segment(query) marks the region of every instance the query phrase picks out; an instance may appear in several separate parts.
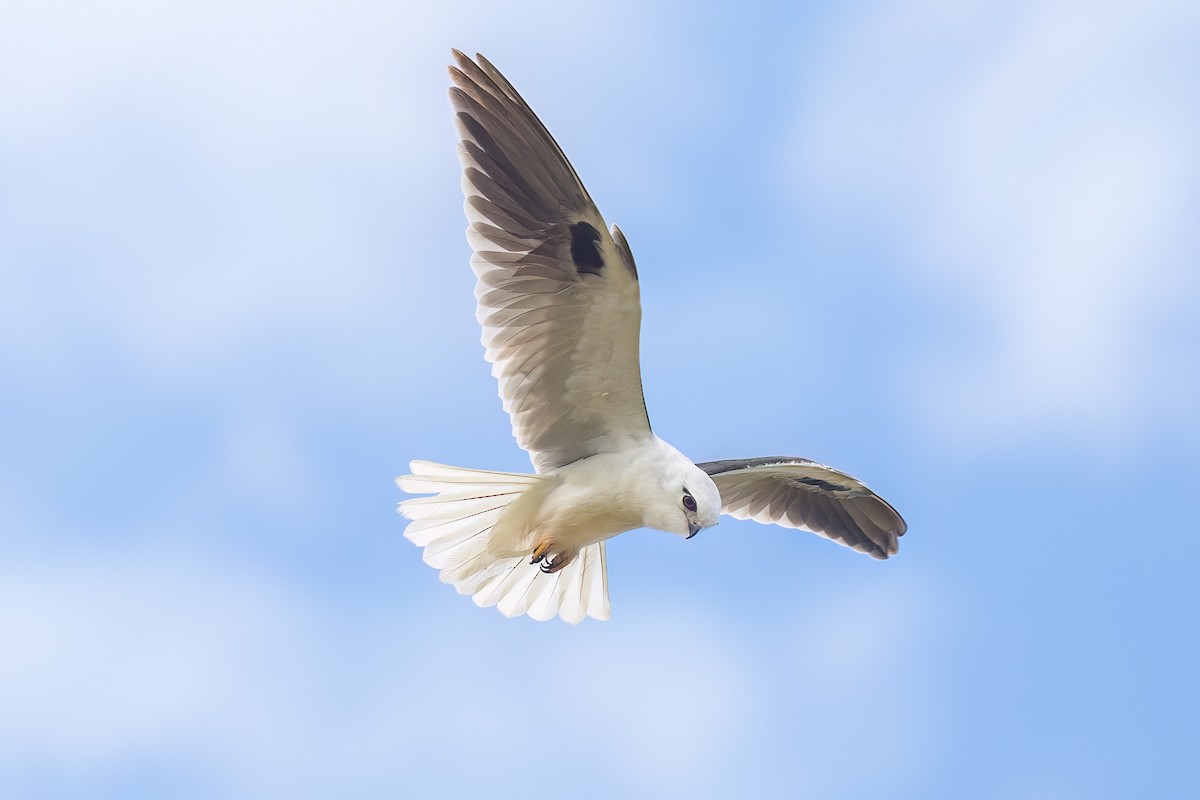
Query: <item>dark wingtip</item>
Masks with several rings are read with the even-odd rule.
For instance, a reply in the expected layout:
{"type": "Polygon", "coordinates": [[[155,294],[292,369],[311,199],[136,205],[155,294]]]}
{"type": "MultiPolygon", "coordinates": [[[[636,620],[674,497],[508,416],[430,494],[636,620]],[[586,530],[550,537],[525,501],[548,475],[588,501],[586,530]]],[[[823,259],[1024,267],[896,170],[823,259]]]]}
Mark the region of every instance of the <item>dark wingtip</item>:
{"type": "MultiPolygon", "coordinates": [[[[897,554],[899,550],[895,531],[887,530],[881,532],[873,538],[866,538],[862,545],[870,545],[855,548],[877,560],[884,561],[897,554]]],[[[864,529],[863,533],[870,536],[864,529]]]]}

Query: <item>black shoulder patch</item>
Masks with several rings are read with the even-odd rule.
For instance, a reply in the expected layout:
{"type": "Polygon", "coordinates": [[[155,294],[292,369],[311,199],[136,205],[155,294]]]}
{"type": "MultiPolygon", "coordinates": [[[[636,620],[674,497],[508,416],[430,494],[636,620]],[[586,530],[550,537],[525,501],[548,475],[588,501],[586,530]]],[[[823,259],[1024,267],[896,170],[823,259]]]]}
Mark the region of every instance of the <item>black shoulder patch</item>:
{"type": "Polygon", "coordinates": [[[831,493],[840,492],[850,492],[853,488],[815,478],[807,477],[794,477],[789,479],[794,484],[812,487],[831,493]]]}
{"type": "Polygon", "coordinates": [[[579,222],[570,226],[571,242],[570,249],[573,262],[578,272],[599,275],[604,265],[600,249],[600,234],[594,227],[587,222],[579,222]]]}

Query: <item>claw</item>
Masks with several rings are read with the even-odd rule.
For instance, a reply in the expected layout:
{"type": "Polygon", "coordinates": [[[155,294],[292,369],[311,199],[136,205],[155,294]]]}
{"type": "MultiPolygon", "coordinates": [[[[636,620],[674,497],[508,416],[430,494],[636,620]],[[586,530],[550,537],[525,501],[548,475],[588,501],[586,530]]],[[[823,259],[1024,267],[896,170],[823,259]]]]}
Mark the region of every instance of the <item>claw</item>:
{"type": "Polygon", "coordinates": [[[529,563],[532,564],[537,564],[543,561],[547,554],[550,545],[548,542],[544,542],[536,547],[529,563]]]}
{"type": "Polygon", "coordinates": [[[552,574],[558,572],[569,564],[573,559],[573,555],[566,553],[560,553],[544,563],[540,567],[541,571],[546,574],[552,574]]]}

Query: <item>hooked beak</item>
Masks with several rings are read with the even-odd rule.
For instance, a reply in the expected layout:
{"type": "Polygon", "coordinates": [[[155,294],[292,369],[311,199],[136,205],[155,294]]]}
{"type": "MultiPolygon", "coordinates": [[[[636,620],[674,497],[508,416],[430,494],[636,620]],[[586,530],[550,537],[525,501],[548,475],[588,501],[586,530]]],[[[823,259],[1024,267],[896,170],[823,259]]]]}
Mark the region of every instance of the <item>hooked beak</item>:
{"type": "Polygon", "coordinates": [[[688,530],[689,528],[689,532],[686,538],[687,540],[695,536],[701,529],[701,525],[693,524],[689,523],[688,530]]]}

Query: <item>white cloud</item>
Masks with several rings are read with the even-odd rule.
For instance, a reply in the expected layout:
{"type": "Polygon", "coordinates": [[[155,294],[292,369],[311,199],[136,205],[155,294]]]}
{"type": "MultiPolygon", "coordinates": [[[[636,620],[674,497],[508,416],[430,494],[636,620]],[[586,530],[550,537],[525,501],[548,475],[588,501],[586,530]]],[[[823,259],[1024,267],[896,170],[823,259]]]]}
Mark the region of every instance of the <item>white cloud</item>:
{"type": "MultiPolygon", "coordinates": [[[[0,358],[25,387],[62,394],[63,385],[101,359],[167,390],[203,391],[292,358],[311,368],[288,370],[288,380],[305,397],[388,383],[378,365],[403,363],[414,375],[441,374],[446,353],[470,353],[462,368],[478,367],[477,330],[471,321],[470,279],[445,72],[450,46],[483,50],[529,87],[530,98],[572,142],[592,164],[598,180],[623,163],[621,183],[648,173],[649,149],[600,148],[608,127],[633,133],[634,117],[612,112],[617,124],[600,127],[606,109],[621,109],[618,86],[639,79],[647,62],[683,70],[673,46],[653,40],[654,18],[670,13],[636,7],[597,16],[592,9],[528,3],[443,7],[367,2],[344,4],[216,3],[171,5],[136,2],[101,7],[75,1],[5,7],[0,16],[0,101],[11,112],[1,133],[0,258],[14,273],[0,296],[0,358]],[[607,70],[563,68],[618,38],[643,59],[619,59],[607,70]],[[597,98],[585,122],[579,97],[597,98]]],[[[392,414],[394,402],[367,387],[351,399],[382,414],[392,414]]],[[[679,108],[692,109],[705,89],[689,82],[679,88],[679,108]]]]}
{"type": "MultiPolygon", "coordinates": [[[[370,796],[396,786],[418,794],[490,785],[490,776],[517,772],[542,780],[573,753],[596,753],[619,768],[604,779],[619,786],[701,781],[730,769],[723,738],[741,730],[754,698],[727,629],[698,613],[690,616],[668,609],[675,626],[596,626],[577,628],[512,621],[439,591],[437,608],[421,608],[401,588],[360,605],[326,582],[320,587],[267,563],[204,547],[206,537],[224,547],[222,538],[161,530],[156,544],[34,555],[13,551],[0,569],[0,635],[7,651],[0,663],[0,744],[17,771],[0,772],[0,793],[16,794],[50,776],[69,774],[95,787],[128,769],[151,768],[186,787],[219,786],[222,796],[285,796],[360,787],[370,796]]],[[[498,796],[517,796],[522,783],[497,787],[498,796]]],[[[411,572],[426,577],[424,565],[413,563],[411,572]]]]}
{"type": "Polygon", "coordinates": [[[0,570],[0,630],[7,653],[0,665],[0,745],[19,769],[0,776],[0,793],[38,786],[50,775],[71,774],[86,785],[103,786],[127,770],[151,770],[177,789],[215,787],[226,797],[292,796],[347,791],[359,796],[490,791],[497,797],[522,796],[540,781],[567,781],[578,796],[721,795],[735,787],[815,786],[823,796],[853,796],[858,789],[908,785],[928,768],[930,707],[917,653],[927,645],[928,600],[903,583],[826,587],[802,594],[791,628],[723,618],[707,606],[649,601],[623,622],[574,628],[501,618],[439,592],[436,607],[421,607],[410,591],[354,602],[329,585],[321,590],[269,565],[196,548],[159,545],[48,559],[21,557],[0,570]],[[765,754],[791,764],[785,778],[774,765],[759,779],[747,773],[765,754]],[[819,609],[811,601],[836,594],[842,598],[819,609]]]}
{"type": "Polygon", "coordinates": [[[662,604],[638,609],[647,624],[624,623],[566,648],[555,667],[559,684],[550,690],[552,697],[569,698],[580,727],[579,738],[605,742],[604,755],[614,760],[620,773],[645,796],[668,794],[709,794],[714,780],[724,779],[740,761],[739,743],[750,736],[751,715],[769,699],[754,683],[749,665],[735,637],[704,608],[662,604]]]}
{"type": "MultiPolygon", "coordinates": [[[[398,192],[404,181],[426,184],[439,165],[425,155],[449,133],[444,127],[412,125],[404,110],[426,101],[427,55],[381,35],[354,48],[344,19],[329,6],[246,7],[220,3],[193,7],[134,4],[122,8],[50,3],[24,12],[4,29],[8,79],[0,78],[0,97],[14,112],[0,137],[0,162],[9,178],[0,196],[10,226],[0,256],[16,274],[0,302],[0,357],[38,386],[58,381],[100,359],[140,373],[142,379],[189,385],[214,383],[213,374],[246,368],[291,348],[312,354],[368,350],[362,345],[417,328],[416,321],[432,311],[428,302],[394,314],[404,303],[400,284],[428,258],[388,259],[397,237],[394,220],[381,225],[380,206],[425,228],[418,202],[398,192]]],[[[337,383],[294,370],[317,389],[337,383]]],[[[409,25],[388,27],[415,36],[409,25]]],[[[447,176],[454,175],[447,145],[447,176]]],[[[453,203],[453,182],[444,194],[453,203]]]]}
{"type": "MultiPolygon", "coordinates": [[[[17,770],[0,775],[0,791],[12,795],[21,786],[55,785],[52,777],[69,773],[90,786],[103,786],[127,769],[147,769],[191,790],[216,785],[226,797],[284,797],[339,788],[435,785],[457,755],[445,746],[451,742],[465,752],[475,744],[463,731],[464,720],[478,719],[490,701],[523,730],[537,721],[521,713],[520,700],[477,675],[476,647],[483,638],[431,641],[439,620],[401,616],[388,604],[352,610],[259,566],[198,551],[157,547],[97,556],[12,562],[0,575],[0,628],[8,653],[0,664],[0,744],[17,770]],[[462,674],[444,669],[457,663],[462,674]]],[[[499,756],[482,746],[473,756],[485,767],[499,756]]]]}
{"type": "Polygon", "coordinates": [[[295,598],[282,598],[261,574],[248,581],[244,572],[228,562],[217,568],[168,555],[139,553],[105,562],[94,559],[17,562],[6,569],[0,584],[0,623],[9,653],[0,666],[0,705],[6,710],[0,732],[5,751],[34,766],[51,762],[59,769],[99,772],[116,768],[161,740],[175,759],[205,761],[213,747],[235,750],[261,736],[268,738],[283,731],[255,729],[254,708],[280,686],[271,676],[287,679],[277,656],[285,651],[299,656],[298,629],[303,616],[295,598]],[[263,693],[246,693],[236,684],[250,675],[263,693]],[[197,745],[193,755],[186,755],[189,745],[197,745]]]}
{"type": "Polygon", "coordinates": [[[1200,163],[1193,142],[1200,139],[1200,116],[1189,99],[1199,87],[1200,64],[1181,29],[1197,22],[1194,6],[1182,3],[970,5],[930,3],[915,11],[910,4],[885,4],[832,40],[811,74],[811,107],[800,124],[798,167],[808,188],[830,200],[834,213],[868,213],[863,226],[887,232],[898,261],[925,283],[925,319],[913,320],[931,338],[912,363],[913,395],[926,428],[965,445],[1019,444],[1042,435],[1105,446],[1138,438],[1151,427],[1187,424],[1186,408],[1200,400],[1200,386],[1183,365],[1197,365],[1195,345],[1168,333],[1175,324],[1194,315],[1199,238],[1194,234],[1194,213],[1200,198],[1200,163]]]}
{"type": "Polygon", "coordinates": [[[835,798],[904,794],[907,788],[926,784],[941,765],[937,755],[946,749],[938,733],[944,711],[936,702],[937,668],[928,662],[929,654],[947,645],[936,638],[945,635],[945,619],[937,612],[950,598],[934,597],[935,587],[928,576],[911,572],[896,578],[872,574],[869,581],[838,585],[828,581],[808,594],[796,610],[794,627],[784,635],[790,644],[784,667],[801,700],[787,710],[793,717],[796,786],[806,795],[835,798]]]}

